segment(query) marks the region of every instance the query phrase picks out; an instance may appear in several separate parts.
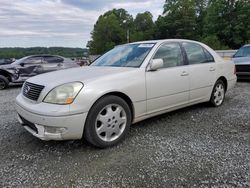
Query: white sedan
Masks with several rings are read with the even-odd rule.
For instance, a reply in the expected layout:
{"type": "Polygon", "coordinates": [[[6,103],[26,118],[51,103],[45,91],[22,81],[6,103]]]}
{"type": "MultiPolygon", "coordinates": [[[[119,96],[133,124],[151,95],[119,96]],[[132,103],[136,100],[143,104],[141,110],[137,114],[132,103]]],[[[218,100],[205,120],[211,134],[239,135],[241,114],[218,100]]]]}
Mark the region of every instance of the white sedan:
{"type": "Polygon", "coordinates": [[[234,86],[236,82],[235,67],[233,63],[226,62],[220,57],[210,48],[204,44],[192,40],[164,40],[137,42],[116,47],[99,58],[90,66],[83,68],[77,68],[40,75],[29,79],[25,82],[21,92],[16,99],[16,107],[19,122],[23,125],[25,129],[35,136],[43,140],[56,140],[79,139],[84,138],[93,145],[102,148],[109,147],[114,145],[123,140],[128,131],[131,124],[161,114],[195,104],[205,102],[209,102],[216,107],[222,105],[225,98],[225,93],[234,86]]]}

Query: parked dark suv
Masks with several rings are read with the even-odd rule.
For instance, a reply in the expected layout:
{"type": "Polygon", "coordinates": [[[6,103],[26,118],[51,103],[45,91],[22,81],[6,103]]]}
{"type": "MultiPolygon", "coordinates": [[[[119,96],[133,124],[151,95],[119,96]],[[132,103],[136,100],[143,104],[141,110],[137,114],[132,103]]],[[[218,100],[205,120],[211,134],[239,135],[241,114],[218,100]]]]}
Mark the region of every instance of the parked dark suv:
{"type": "Polygon", "coordinates": [[[23,83],[24,81],[30,77],[40,74],[53,71],[70,68],[75,67],[79,67],[79,65],[75,62],[69,59],[60,56],[48,55],[31,55],[33,56],[28,56],[18,60],[13,63],[5,65],[0,65],[0,90],[8,87],[9,83],[23,83]]]}

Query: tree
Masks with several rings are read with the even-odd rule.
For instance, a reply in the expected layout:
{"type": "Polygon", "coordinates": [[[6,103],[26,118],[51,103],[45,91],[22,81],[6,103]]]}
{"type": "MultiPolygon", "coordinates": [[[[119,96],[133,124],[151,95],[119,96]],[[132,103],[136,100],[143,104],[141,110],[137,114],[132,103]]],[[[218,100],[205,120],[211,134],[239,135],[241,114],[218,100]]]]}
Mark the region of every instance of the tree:
{"type": "MultiPolygon", "coordinates": [[[[196,7],[195,0],[166,0],[164,5],[164,9],[163,13],[165,18],[164,19],[165,23],[164,28],[167,30],[163,31],[160,31],[160,33],[164,32],[168,32],[167,36],[171,36],[173,38],[179,38],[196,39],[197,37],[195,31],[196,33],[196,7]]],[[[161,20],[158,21],[158,25],[160,23],[162,24],[162,17],[157,18],[161,20]]]]}
{"type": "Polygon", "coordinates": [[[151,13],[147,11],[146,12],[137,14],[133,24],[134,26],[132,33],[131,40],[134,41],[150,40],[153,39],[154,26],[153,17],[151,13]]]}
{"type": "Polygon", "coordinates": [[[205,18],[207,14],[208,0],[195,0],[196,18],[196,31],[197,39],[201,40],[203,35],[204,28],[205,22],[205,18]]]}
{"type": "Polygon", "coordinates": [[[166,0],[163,9],[163,15],[159,16],[155,23],[153,21],[151,12],[138,13],[134,21],[132,16],[124,9],[114,9],[105,13],[104,15],[100,16],[94,27],[92,34],[92,39],[88,44],[91,54],[101,54],[117,45],[122,44],[127,42],[127,31],[130,30],[130,41],[134,41],[155,39],[178,38],[184,38],[202,41],[215,49],[227,49],[229,48],[236,49],[246,43],[250,42],[250,0],[166,0]]]}
{"type": "Polygon", "coordinates": [[[228,46],[229,48],[236,49],[240,47],[248,41],[250,37],[249,33],[250,25],[250,19],[249,21],[250,13],[250,0],[210,0],[208,5],[207,14],[205,20],[205,25],[204,34],[203,38],[206,38],[210,36],[213,36],[217,37],[221,44],[221,46],[228,46]]]}
{"type": "Polygon", "coordinates": [[[116,45],[124,43],[126,43],[126,37],[127,29],[132,26],[133,21],[133,17],[127,13],[127,11],[123,9],[114,9],[112,10],[107,12],[99,17],[98,20],[94,26],[94,30],[91,34],[92,38],[92,40],[88,42],[88,46],[91,54],[101,54],[111,49],[116,45]]]}

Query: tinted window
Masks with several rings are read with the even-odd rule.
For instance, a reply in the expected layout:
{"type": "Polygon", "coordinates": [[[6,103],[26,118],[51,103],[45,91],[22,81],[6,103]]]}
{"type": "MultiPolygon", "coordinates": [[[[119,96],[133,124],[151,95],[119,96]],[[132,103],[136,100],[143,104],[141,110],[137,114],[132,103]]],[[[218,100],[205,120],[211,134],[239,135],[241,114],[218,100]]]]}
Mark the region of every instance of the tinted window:
{"type": "Polygon", "coordinates": [[[39,57],[31,57],[26,59],[22,62],[20,63],[29,64],[40,64],[41,62],[41,58],[39,57]]]}
{"type": "Polygon", "coordinates": [[[44,61],[48,63],[62,63],[63,61],[63,59],[59,57],[55,56],[46,56],[48,57],[44,57],[44,61]]]}
{"type": "Polygon", "coordinates": [[[174,67],[183,65],[183,58],[181,49],[179,44],[177,43],[166,43],[161,46],[156,53],[153,59],[163,59],[164,65],[164,67],[162,68],[174,67]]]}
{"type": "Polygon", "coordinates": [[[246,57],[250,56],[250,46],[246,46],[241,48],[237,51],[237,52],[234,57],[246,57]]]}
{"type": "Polygon", "coordinates": [[[203,47],[198,44],[192,43],[183,43],[183,46],[186,52],[189,63],[190,64],[199,64],[204,63],[211,62],[211,57],[213,62],[213,57],[210,56],[212,55],[207,52],[209,57],[208,58],[205,52],[203,47]]]}

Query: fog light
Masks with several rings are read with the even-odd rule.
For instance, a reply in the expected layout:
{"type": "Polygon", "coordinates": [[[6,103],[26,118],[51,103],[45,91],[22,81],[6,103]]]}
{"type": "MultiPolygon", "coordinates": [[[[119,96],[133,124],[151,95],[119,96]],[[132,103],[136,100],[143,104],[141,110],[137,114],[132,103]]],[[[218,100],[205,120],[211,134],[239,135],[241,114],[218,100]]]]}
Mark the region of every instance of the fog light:
{"type": "Polygon", "coordinates": [[[65,132],[66,130],[66,128],[51,127],[45,127],[45,131],[44,129],[45,133],[57,134],[61,134],[65,132]]]}

